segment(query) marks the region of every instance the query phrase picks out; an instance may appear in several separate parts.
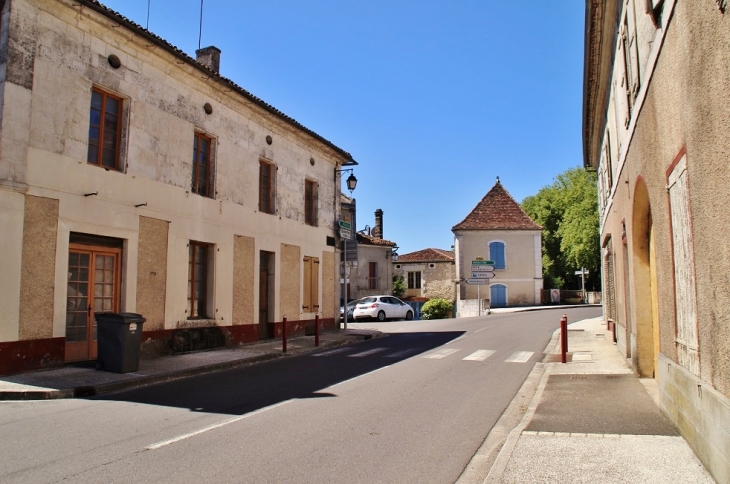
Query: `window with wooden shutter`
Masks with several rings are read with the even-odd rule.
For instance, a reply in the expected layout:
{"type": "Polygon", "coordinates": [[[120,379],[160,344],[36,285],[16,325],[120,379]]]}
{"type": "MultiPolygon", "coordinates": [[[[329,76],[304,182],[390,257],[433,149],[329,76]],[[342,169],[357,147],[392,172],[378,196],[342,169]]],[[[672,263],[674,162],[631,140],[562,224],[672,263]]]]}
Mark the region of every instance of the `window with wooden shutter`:
{"type": "Polygon", "coordinates": [[[319,259],[314,257],[305,256],[303,259],[303,301],[302,308],[304,313],[314,313],[319,312],[319,259]]]}
{"type": "Polygon", "coordinates": [[[213,176],[214,174],[212,160],[213,139],[201,133],[194,133],[192,177],[192,182],[191,191],[202,196],[213,198],[213,176]]]}
{"type": "Polygon", "coordinates": [[[667,184],[670,206],[675,288],[676,320],[676,342],[678,363],[695,375],[699,375],[697,320],[697,306],[695,264],[689,202],[689,192],[685,154],[674,168],[668,177],[667,184]]]}
{"type": "Polygon", "coordinates": [[[496,241],[489,243],[489,257],[494,263],[494,269],[506,269],[505,246],[503,242],[496,241]]]}
{"type": "Polygon", "coordinates": [[[273,164],[263,160],[260,160],[259,193],[259,211],[270,214],[275,214],[276,212],[275,202],[276,196],[276,166],[273,164]]]}
{"type": "Polygon", "coordinates": [[[89,131],[89,141],[87,155],[87,162],[102,167],[121,171],[120,152],[122,129],[122,119],[123,99],[97,88],[93,88],[91,97],[89,131]]]}
{"type": "Polygon", "coordinates": [[[318,225],[318,185],[316,182],[309,180],[305,180],[305,201],[304,205],[305,209],[305,223],[309,225],[316,226],[318,225]]]}
{"type": "Polygon", "coordinates": [[[378,269],[377,262],[369,262],[368,283],[368,289],[378,289],[378,269]]]}

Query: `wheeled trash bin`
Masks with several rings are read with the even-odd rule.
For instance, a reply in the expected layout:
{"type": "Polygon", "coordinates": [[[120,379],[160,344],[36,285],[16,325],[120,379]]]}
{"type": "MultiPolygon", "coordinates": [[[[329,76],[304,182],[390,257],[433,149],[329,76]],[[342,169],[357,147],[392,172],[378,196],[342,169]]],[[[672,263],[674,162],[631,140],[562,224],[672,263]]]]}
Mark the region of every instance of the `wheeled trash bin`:
{"type": "Polygon", "coordinates": [[[96,369],[119,373],[127,373],[137,371],[139,367],[139,358],[143,324],[146,320],[142,315],[135,313],[96,313],[95,317],[97,324],[97,358],[96,369]]]}

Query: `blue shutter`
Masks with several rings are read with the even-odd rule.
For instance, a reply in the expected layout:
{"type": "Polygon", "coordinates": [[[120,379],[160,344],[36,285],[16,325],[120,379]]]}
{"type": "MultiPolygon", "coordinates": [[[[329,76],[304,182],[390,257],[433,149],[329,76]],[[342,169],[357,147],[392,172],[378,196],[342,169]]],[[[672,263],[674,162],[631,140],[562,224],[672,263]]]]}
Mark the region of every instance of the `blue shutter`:
{"type": "Polygon", "coordinates": [[[499,307],[507,307],[506,286],[499,284],[494,285],[490,285],[490,305],[492,308],[499,307]]]}
{"type": "Polygon", "coordinates": [[[505,248],[504,243],[500,242],[491,242],[489,246],[490,259],[495,263],[494,265],[495,269],[506,269],[505,252],[505,248]]]}

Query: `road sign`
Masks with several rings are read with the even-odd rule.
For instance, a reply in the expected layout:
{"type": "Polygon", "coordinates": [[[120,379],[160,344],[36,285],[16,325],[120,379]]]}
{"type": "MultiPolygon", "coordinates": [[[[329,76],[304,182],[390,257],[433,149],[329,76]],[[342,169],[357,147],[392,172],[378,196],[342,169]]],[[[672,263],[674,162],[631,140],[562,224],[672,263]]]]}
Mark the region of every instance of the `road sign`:
{"type": "Polygon", "coordinates": [[[340,234],[341,238],[346,239],[350,239],[351,237],[351,230],[349,229],[344,228],[340,228],[340,234]]]}
{"type": "Polygon", "coordinates": [[[349,230],[351,229],[351,225],[349,222],[343,221],[339,221],[339,227],[343,229],[347,229],[349,230]]]}
{"type": "Polygon", "coordinates": [[[472,272],[493,272],[494,270],[494,266],[492,265],[472,265],[472,269],[471,267],[472,272]]]}
{"type": "Polygon", "coordinates": [[[476,279],[489,279],[494,278],[496,274],[493,272],[472,272],[471,277],[471,278],[476,279]]]}
{"type": "Polygon", "coordinates": [[[464,281],[468,284],[473,285],[488,285],[489,283],[489,279],[477,279],[471,278],[464,281]]]}
{"type": "Polygon", "coordinates": [[[589,271],[587,269],[583,271],[575,271],[574,274],[577,275],[581,275],[583,274],[588,275],[589,273],[589,271]]]}
{"type": "Polygon", "coordinates": [[[472,265],[494,265],[494,261],[490,260],[473,260],[472,263],[472,265]]]}

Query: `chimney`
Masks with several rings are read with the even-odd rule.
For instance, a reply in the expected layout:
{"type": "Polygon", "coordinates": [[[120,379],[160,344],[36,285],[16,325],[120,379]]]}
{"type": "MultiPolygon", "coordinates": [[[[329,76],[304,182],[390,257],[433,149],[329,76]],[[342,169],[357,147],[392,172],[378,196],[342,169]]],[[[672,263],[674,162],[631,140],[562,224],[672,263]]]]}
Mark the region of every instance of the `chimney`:
{"type": "Polygon", "coordinates": [[[198,62],[217,74],[219,73],[220,59],[221,50],[214,46],[211,46],[196,50],[196,58],[197,62],[198,62]]]}
{"type": "Polygon", "coordinates": [[[372,236],[378,239],[382,239],[383,235],[383,213],[382,209],[377,209],[375,212],[375,225],[372,230],[372,236]]]}

